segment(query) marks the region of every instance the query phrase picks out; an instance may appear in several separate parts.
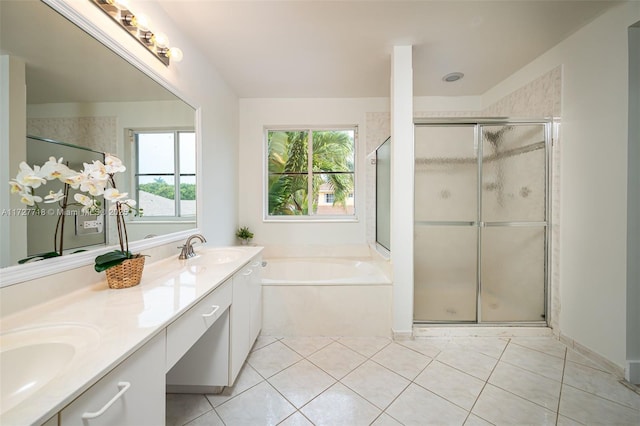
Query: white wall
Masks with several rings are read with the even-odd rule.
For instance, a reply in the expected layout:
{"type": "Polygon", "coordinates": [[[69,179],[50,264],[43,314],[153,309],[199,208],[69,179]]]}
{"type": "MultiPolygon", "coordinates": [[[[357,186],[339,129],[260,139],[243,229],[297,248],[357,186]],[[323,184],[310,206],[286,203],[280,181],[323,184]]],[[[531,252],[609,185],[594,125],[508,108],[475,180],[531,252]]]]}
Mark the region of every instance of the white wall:
{"type": "Polygon", "coordinates": [[[622,367],[625,363],[626,309],[627,156],[628,60],[627,28],[640,19],[640,3],[633,1],[615,7],[587,25],[485,94],[482,104],[489,105],[542,74],[559,65],[563,67],[561,143],[561,229],[560,288],[562,305],[559,324],[561,334],[577,342],[622,367]]]}
{"type": "Polygon", "coordinates": [[[291,244],[295,245],[366,244],[366,226],[364,209],[366,204],[365,177],[366,163],[365,164],[366,112],[389,111],[388,98],[336,99],[240,99],[239,145],[240,153],[239,178],[239,225],[249,226],[255,235],[253,243],[265,245],[278,245],[291,244]],[[265,126],[288,126],[334,125],[358,125],[359,132],[356,150],[356,186],[355,197],[357,221],[343,222],[306,222],[302,223],[280,222],[263,222],[265,146],[264,130],[265,126]]]}

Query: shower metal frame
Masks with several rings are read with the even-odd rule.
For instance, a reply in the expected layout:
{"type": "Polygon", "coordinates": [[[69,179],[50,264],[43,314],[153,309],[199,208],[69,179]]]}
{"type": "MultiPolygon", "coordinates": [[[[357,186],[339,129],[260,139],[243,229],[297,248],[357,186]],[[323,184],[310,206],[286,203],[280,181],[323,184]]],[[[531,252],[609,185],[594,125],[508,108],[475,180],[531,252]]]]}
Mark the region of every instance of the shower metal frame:
{"type": "MultiPolygon", "coordinates": [[[[478,181],[477,188],[477,208],[476,217],[481,219],[482,199],[483,144],[480,138],[480,131],[483,126],[492,125],[527,124],[539,124],[544,125],[545,172],[545,220],[532,222],[517,221],[511,222],[502,222],[487,224],[482,221],[414,221],[414,228],[417,223],[427,225],[440,225],[477,226],[476,257],[476,321],[457,321],[453,322],[444,320],[422,321],[413,320],[413,325],[448,326],[538,326],[545,327],[551,324],[550,316],[551,296],[550,286],[551,280],[551,246],[552,242],[551,233],[552,226],[551,205],[552,172],[553,118],[532,118],[528,119],[512,118],[486,118],[466,117],[464,118],[414,118],[414,128],[421,125],[444,126],[474,126],[474,144],[477,150],[478,181]],[[481,267],[482,243],[481,232],[482,228],[496,226],[512,227],[527,226],[540,226],[544,224],[544,243],[544,321],[538,321],[482,322],[482,292],[481,267]]],[[[415,164],[415,141],[414,139],[413,160],[415,164]]],[[[413,186],[415,193],[415,171],[413,186]]],[[[414,196],[414,212],[415,210],[415,194],[414,196]]]]}

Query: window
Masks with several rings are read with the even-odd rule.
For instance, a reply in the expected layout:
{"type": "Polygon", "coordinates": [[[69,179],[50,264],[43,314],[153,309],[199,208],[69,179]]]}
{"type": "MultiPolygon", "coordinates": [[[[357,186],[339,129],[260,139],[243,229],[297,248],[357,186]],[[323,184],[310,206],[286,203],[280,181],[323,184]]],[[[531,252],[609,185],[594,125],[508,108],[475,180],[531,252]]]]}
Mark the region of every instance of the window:
{"type": "Polygon", "coordinates": [[[156,217],[187,217],[191,219],[196,215],[196,154],[195,131],[134,131],[136,154],[136,196],[139,207],[143,209],[143,218],[156,217]]]}
{"type": "Polygon", "coordinates": [[[306,217],[325,218],[332,217],[354,217],[354,160],[356,128],[346,129],[290,129],[284,130],[266,129],[267,147],[267,178],[266,199],[267,217],[271,219],[280,218],[306,217]]]}

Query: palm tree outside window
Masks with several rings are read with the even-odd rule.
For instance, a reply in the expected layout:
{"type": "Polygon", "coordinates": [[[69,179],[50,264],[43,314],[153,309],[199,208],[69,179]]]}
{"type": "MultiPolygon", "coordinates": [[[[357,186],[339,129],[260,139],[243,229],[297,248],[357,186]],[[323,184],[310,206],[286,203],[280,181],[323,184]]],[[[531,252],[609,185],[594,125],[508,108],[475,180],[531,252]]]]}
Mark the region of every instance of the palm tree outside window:
{"type": "Polygon", "coordinates": [[[354,127],[344,128],[266,129],[267,147],[267,187],[266,214],[269,219],[281,218],[312,217],[320,219],[334,217],[355,217],[354,201],[355,149],[355,141],[358,130],[354,127]]]}

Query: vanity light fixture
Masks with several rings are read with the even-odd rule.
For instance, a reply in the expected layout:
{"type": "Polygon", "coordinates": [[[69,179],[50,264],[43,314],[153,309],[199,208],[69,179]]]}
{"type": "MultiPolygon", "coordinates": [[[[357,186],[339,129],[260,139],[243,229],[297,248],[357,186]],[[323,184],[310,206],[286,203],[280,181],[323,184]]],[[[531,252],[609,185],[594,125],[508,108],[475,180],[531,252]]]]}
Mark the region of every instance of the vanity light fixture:
{"type": "Polygon", "coordinates": [[[170,59],[176,62],[180,62],[184,56],[180,48],[174,47],[169,47],[169,39],[164,33],[158,32],[154,32],[150,27],[148,19],[142,15],[136,15],[132,10],[127,0],[89,0],[97,6],[117,23],[128,33],[137,40],[151,52],[158,59],[167,66],[170,64],[170,59]]]}

